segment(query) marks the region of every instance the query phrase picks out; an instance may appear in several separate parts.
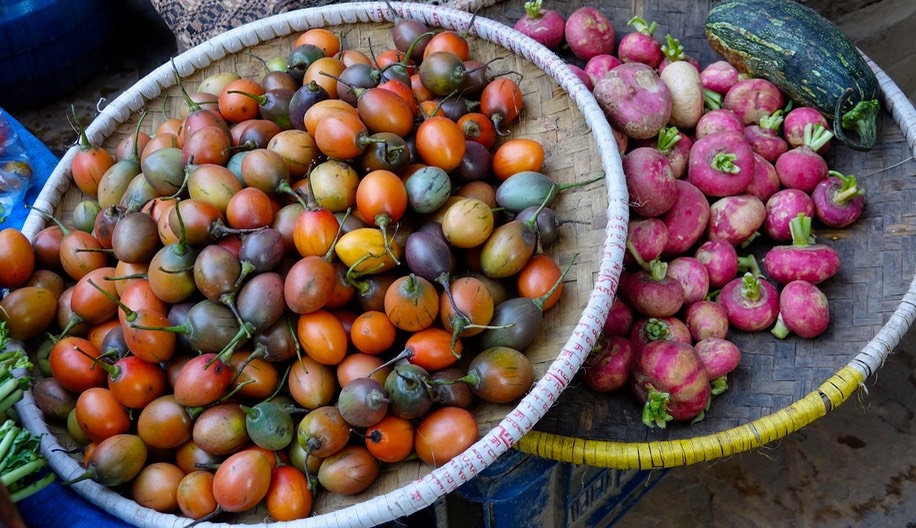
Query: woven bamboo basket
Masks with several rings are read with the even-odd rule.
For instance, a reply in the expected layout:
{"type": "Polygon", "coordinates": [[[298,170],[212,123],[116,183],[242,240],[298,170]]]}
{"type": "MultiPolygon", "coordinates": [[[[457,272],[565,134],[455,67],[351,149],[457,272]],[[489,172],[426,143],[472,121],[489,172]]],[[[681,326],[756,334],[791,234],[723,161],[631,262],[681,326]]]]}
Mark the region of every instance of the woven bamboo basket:
{"type": "MultiPolygon", "coordinates": [[[[729,390],[714,399],[704,419],[694,424],[670,423],[666,429],[648,428],[641,422],[641,408],[626,390],[611,394],[597,394],[576,379],[542,420],[514,448],[558,461],[621,469],[666,468],[708,461],[753,449],[790,434],[820,418],[856,393],[865,398],[865,381],[877,371],[916,319],[916,284],[914,277],[916,219],[911,208],[916,199],[913,156],[916,151],[916,109],[880,67],[865,57],[880,82],[882,94],[878,144],[870,152],[857,152],[834,141],[825,157],[830,167],[845,174],[855,174],[866,195],[866,212],[856,224],[841,230],[815,228],[819,242],[832,246],[840,254],[842,263],[839,274],[821,285],[830,302],[831,325],[827,332],[812,340],[791,337],[783,341],[766,332],[751,334],[733,330],[729,334],[742,351],[741,365],[728,378],[729,390]]],[[[633,15],[659,23],[654,37],[662,42],[667,33],[677,38],[702,66],[721,59],[709,47],[702,28],[712,1],[690,3],[660,0],[630,2],[606,0],[594,4],[615,24],[618,40],[631,29],[623,27],[633,15]]],[[[479,12],[497,20],[515,20],[524,13],[521,0],[494,3],[479,12]]],[[[549,7],[567,16],[581,5],[576,2],[552,0],[549,7]]],[[[767,247],[762,246],[752,249],[759,261],[767,247]]],[[[582,61],[561,52],[562,57],[583,67],[582,61]]]]}
{"type": "MultiPolygon", "coordinates": [[[[595,341],[609,309],[622,260],[627,218],[627,195],[615,141],[606,120],[588,90],[553,53],[500,24],[478,16],[469,36],[472,56],[484,61],[501,57],[500,68],[522,73],[521,87],[526,108],[520,122],[510,126],[510,136],[538,139],[546,148],[545,173],[561,183],[582,182],[604,176],[605,185],[598,183],[564,191],[553,205],[560,215],[581,221],[574,229],[565,230],[551,252],[563,265],[579,254],[566,280],[558,309],[548,310],[541,335],[527,351],[538,380],[525,398],[516,404],[479,405],[473,410],[481,433],[480,440],[463,453],[437,469],[417,461],[385,465],[376,483],[362,494],[347,496],[318,493],[312,518],[279,526],[373,526],[419,511],[486,468],[525,434],[547,412],[573,377],[595,341]]],[[[351,47],[367,50],[370,39],[374,46],[389,45],[393,14],[384,3],[353,3],[312,8],[273,16],[226,32],[174,58],[174,63],[186,86],[194,86],[207,76],[220,71],[233,71],[244,77],[259,78],[262,66],[246,52],[259,56],[288,55],[296,36],[310,28],[323,27],[342,32],[351,47]]],[[[162,120],[164,99],[170,115],[177,115],[181,101],[171,65],[165,63],[105,107],[86,131],[91,142],[112,150],[119,141],[134,131],[141,111],[149,112],[141,128],[151,134],[162,120]]],[[[118,492],[85,480],[72,487],[87,500],[122,519],[141,526],[174,527],[187,525],[188,519],[143,508],[118,492]]],[[[46,424],[32,397],[28,394],[18,406],[24,424],[34,433],[43,434],[42,450],[61,479],[71,479],[83,473],[79,460],[58,450],[72,444],[64,431],[46,424]]],[[[66,222],[76,204],[83,198],[70,179],[69,166],[75,150],[71,149],[63,158],[36,201],[35,208],[53,211],[66,222]]],[[[419,19],[432,26],[461,31],[468,30],[472,17],[465,11],[429,5],[392,3],[399,16],[419,19]]],[[[260,509],[245,514],[220,516],[211,526],[265,523],[266,512],[260,509]]],[[[34,212],[26,221],[22,231],[31,238],[48,223],[34,212]]]]}

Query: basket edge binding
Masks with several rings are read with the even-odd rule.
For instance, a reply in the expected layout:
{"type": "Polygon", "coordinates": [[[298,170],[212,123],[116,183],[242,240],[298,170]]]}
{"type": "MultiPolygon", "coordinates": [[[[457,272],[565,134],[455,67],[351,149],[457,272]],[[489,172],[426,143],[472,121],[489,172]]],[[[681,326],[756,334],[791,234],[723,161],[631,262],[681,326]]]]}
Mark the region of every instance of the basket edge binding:
{"type": "MultiPolygon", "coordinates": [[[[748,423],[713,434],[686,439],[642,443],[586,440],[537,431],[530,432],[514,446],[517,450],[557,461],[616,469],[661,469],[707,461],[749,450],[783,437],[811,423],[839,406],[881,367],[916,319],[916,274],[909,287],[888,320],[879,331],[847,364],[815,390],[787,407],[748,423]]],[[[916,157],[916,109],[906,96],[886,73],[863,53],[866,62],[878,78],[885,107],[901,130],[911,151],[916,157]]]]}
{"type": "MultiPolygon", "coordinates": [[[[628,217],[628,196],[616,144],[608,124],[591,93],[555,54],[509,27],[479,16],[474,22],[473,33],[523,57],[549,74],[573,100],[583,116],[601,153],[608,200],[606,235],[594,287],[581,317],[568,341],[541,379],[511,413],[466,451],[448,463],[409,485],[348,508],[289,523],[273,523],[269,526],[372,526],[419,511],[475,475],[522,438],[547,411],[578,370],[595,341],[612,302],[622,265],[628,217]]],[[[175,66],[179,73],[186,75],[244,47],[314,27],[340,24],[390,21],[394,16],[383,3],[361,2],[300,10],[273,16],[229,31],[176,57],[175,66]]],[[[171,65],[165,63],[110,103],[85,131],[93,142],[100,142],[148,102],[175,84],[171,65]]],[[[81,496],[122,519],[145,526],[168,527],[184,526],[188,519],[149,510],[90,480],[74,486],[81,496]]],[[[43,434],[42,447],[55,471],[66,479],[83,472],[75,459],[51,451],[60,447],[44,423],[32,396],[29,392],[18,407],[28,428],[38,434],[43,434]]],[[[391,3],[397,13],[448,29],[466,29],[472,15],[458,10],[424,4],[391,3]]],[[[77,147],[72,147],[63,157],[36,201],[36,206],[53,210],[70,184],[69,165],[77,147]]],[[[36,214],[30,214],[22,230],[31,239],[46,223],[36,214]]],[[[203,526],[236,526],[225,523],[202,523],[203,526]]]]}

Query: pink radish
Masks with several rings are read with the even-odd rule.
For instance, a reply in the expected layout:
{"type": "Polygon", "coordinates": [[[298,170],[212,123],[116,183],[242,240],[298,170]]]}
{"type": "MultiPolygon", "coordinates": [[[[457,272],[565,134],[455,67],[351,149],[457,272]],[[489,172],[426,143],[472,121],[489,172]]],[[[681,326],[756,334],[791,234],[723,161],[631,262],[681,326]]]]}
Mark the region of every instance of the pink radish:
{"type": "Polygon", "coordinates": [[[628,275],[622,279],[620,286],[621,295],[634,310],[648,317],[663,317],[673,315],[681,309],[684,299],[683,287],[675,278],[667,276],[667,265],[657,260],[646,265],[649,270],[641,270],[628,275]]]}
{"type": "Polygon", "coordinates": [[[846,176],[836,171],[828,171],[829,177],[817,185],[812,195],[816,218],[824,224],[830,227],[840,228],[848,226],[857,220],[864,211],[865,203],[864,192],[857,185],[856,178],[852,175],[846,176]]]}
{"type": "Polygon", "coordinates": [[[763,158],[758,154],[754,153],[755,163],[754,174],[751,181],[745,191],[746,192],[755,196],[765,202],[781,188],[781,184],[773,164],[763,158]]]}
{"type": "Polygon", "coordinates": [[[796,280],[785,285],[780,295],[780,311],[776,323],[771,332],[780,339],[784,339],[791,332],[803,338],[813,338],[823,333],[828,328],[830,319],[827,297],[818,287],[811,283],[803,280],[796,280]]]}
{"type": "Polygon", "coordinates": [[[694,143],[690,153],[687,179],[707,196],[716,197],[732,196],[744,192],[753,176],[755,162],[751,148],[743,136],[734,132],[726,131],[705,136],[694,143]]]}
{"type": "Polygon", "coordinates": [[[630,204],[635,213],[644,217],[653,217],[663,214],[673,206],[677,198],[675,179],[666,156],[656,149],[649,147],[641,147],[633,150],[623,158],[622,164],[628,187],[630,204]]]}
{"type": "Polygon", "coordinates": [[[600,10],[591,6],[585,6],[574,11],[567,19],[564,32],[567,44],[575,56],[586,61],[597,55],[613,53],[616,43],[616,35],[612,24],[600,10]]]}
{"type": "Polygon", "coordinates": [[[706,267],[711,288],[720,288],[736,277],[739,265],[739,261],[735,246],[723,240],[709,240],[700,245],[695,254],[695,258],[706,267]]]}
{"type": "Polygon", "coordinates": [[[710,205],[710,215],[706,233],[709,240],[723,240],[733,245],[744,244],[753,240],[757,235],[766,218],[766,208],[763,202],[753,195],[747,194],[741,194],[734,196],[726,196],[717,200],[710,205]]]}
{"type": "Polygon", "coordinates": [[[804,215],[800,214],[790,221],[790,229],[792,236],[792,244],[775,246],[768,251],[764,258],[764,268],[773,280],[784,285],[796,280],[803,280],[816,284],[820,283],[836,274],[840,266],[839,255],[829,246],[815,243],[811,230],[812,218],[804,215]]]}
{"type": "Polygon", "coordinates": [[[635,31],[622,37],[618,46],[618,56],[622,62],[641,62],[654,68],[658,66],[664,56],[662,52],[661,44],[652,36],[658,24],[654,22],[648,24],[642,17],[632,17],[627,24],[633,27],[635,31]]]}
{"type": "Polygon", "coordinates": [[[763,117],[772,115],[785,106],[785,100],[781,91],[773,82],[760,78],[741,79],[731,87],[725,95],[723,101],[723,108],[730,109],[742,120],[745,125],[758,124],[763,117]]]}
{"type": "Polygon", "coordinates": [[[722,288],[718,296],[718,301],[723,307],[727,313],[730,326],[746,331],[759,331],[770,327],[776,320],[779,310],[779,294],[775,286],[760,277],[748,272],[742,277],[733,279],[722,288]]]}
{"type": "Polygon", "coordinates": [[[624,257],[624,265],[630,268],[637,266],[641,268],[648,262],[659,258],[668,241],[668,229],[664,222],[657,218],[638,218],[629,220],[626,243],[628,250],[624,257]]]}
{"type": "Polygon", "coordinates": [[[524,3],[525,14],[513,25],[515,29],[552,50],[559,46],[564,37],[565,21],[562,15],[554,9],[542,9],[542,0],[532,0],[524,3]]]}
{"type": "Polygon", "coordinates": [[[695,344],[694,347],[704,366],[711,385],[712,396],[716,396],[727,390],[726,376],[740,364],[741,356],[740,349],[732,342],[723,338],[710,337],[695,344]]]}
{"type": "Polygon", "coordinates": [[[636,320],[633,325],[629,334],[629,340],[637,354],[650,342],[660,340],[678,341],[688,344],[692,344],[692,339],[688,328],[681,320],[675,317],[667,316],[669,317],[649,318],[644,318],[636,320]]]}
{"type": "Polygon", "coordinates": [[[567,66],[585,85],[589,91],[592,91],[594,87],[594,82],[590,75],[584,70],[578,66],[571,64],[567,64],[567,66]]]}
{"type": "Polygon", "coordinates": [[[703,235],[709,219],[709,204],[704,194],[692,184],[684,180],[675,180],[677,197],[673,206],[660,217],[667,227],[667,242],[662,256],[671,257],[682,254],[695,245],[703,235]]]}
{"type": "Polygon", "coordinates": [[[623,300],[616,296],[613,301],[607,318],[603,326],[604,333],[610,336],[623,336],[628,334],[635,318],[632,308],[623,300]]]}
{"type": "Polygon", "coordinates": [[[660,340],[647,344],[637,356],[633,364],[631,386],[636,397],[643,405],[642,421],[649,427],[657,426],[664,428],[669,420],[700,420],[710,403],[711,389],[704,365],[692,346],[681,342],[660,340]]]}
{"type": "Polygon", "coordinates": [[[769,162],[774,163],[784,153],[788,150],[788,144],[779,133],[779,129],[783,121],[782,110],[777,110],[774,114],[762,117],[757,125],[749,125],[745,128],[744,133],[745,137],[751,146],[755,153],[760,155],[769,162]]]}
{"type": "Polygon", "coordinates": [[[806,127],[804,144],[786,152],[776,160],[775,167],[781,183],[784,187],[799,189],[809,194],[813,192],[814,188],[828,176],[828,165],[817,152],[834,134],[820,125],[813,125],[809,123],[806,127]]]}
{"type": "Polygon", "coordinates": [[[621,65],[622,61],[613,55],[607,54],[601,54],[593,57],[587,61],[584,70],[591,80],[594,87],[608,72],[621,65]]]}
{"type": "Polygon", "coordinates": [[[664,127],[659,133],[656,148],[663,153],[667,157],[673,173],[676,179],[684,177],[687,173],[689,157],[689,153],[693,143],[687,135],[676,127],[664,127]]]}
{"type": "Polygon", "coordinates": [[[722,338],[726,338],[729,327],[728,316],[722,305],[716,302],[709,300],[703,300],[689,306],[686,310],[684,316],[684,322],[689,331],[694,343],[698,342],[711,337],[722,338]]]}
{"type": "Polygon", "coordinates": [[[766,204],[766,220],[764,224],[764,230],[771,239],[778,242],[792,241],[792,235],[789,225],[791,220],[800,214],[811,217],[815,214],[815,206],[811,197],[806,193],[797,189],[783,189],[772,195],[766,204]]]}
{"type": "MultiPolygon", "coordinates": [[[[822,113],[815,109],[810,107],[797,107],[788,112],[785,117],[783,123],[783,134],[790,148],[798,147],[805,144],[805,129],[808,124],[814,126],[818,124],[829,131],[830,127],[826,118],[822,113]]],[[[821,153],[826,150],[829,146],[830,141],[828,139],[817,151],[821,153]]]]}
{"type": "Polygon", "coordinates": [[[738,81],[740,72],[732,65],[726,61],[722,60],[710,64],[703,69],[700,74],[704,89],[710,90],[716,93],[723,95],[738,81]]]}
{"type": "Polygon", "coordinates": [[[626,338],[618,336],[601,336],[585,361],[582,370],[583,380],[588,387],[597,392],[612,392],[626,385],[630,379],[632,364],[635,358],[635,350],[626,338]]]}
{"type": "Polygon", "coordinates": [[[708,273],[705,267],[700,261],[693,257],[687,256],[682,256],[674,259],[669,262],[667,271],[668,275],[673,277],[680,282],[684,290],[684,306],[689,306],[704,299],[707,295],[709,291],[709,278],[708,273]]]}
{"type": "Polygon", "coordinates": [[[671,95],[667,87],[653,68],[641,63],[625,63],[610,71],[596,83],[593,94],[611,124],[633,139],[646,139],[656,137],[661,129],[668,123],[672,109],[671,95]]]}
{"type": "Polygon", "coordinates": [[[739,117],[733,111],[726,109],[715,109],[704,114],[696,124],[695,133],[695,138],[698,140],[706,136],[719,132],[729,131],[743,135],[745,126],[739,117]]]}

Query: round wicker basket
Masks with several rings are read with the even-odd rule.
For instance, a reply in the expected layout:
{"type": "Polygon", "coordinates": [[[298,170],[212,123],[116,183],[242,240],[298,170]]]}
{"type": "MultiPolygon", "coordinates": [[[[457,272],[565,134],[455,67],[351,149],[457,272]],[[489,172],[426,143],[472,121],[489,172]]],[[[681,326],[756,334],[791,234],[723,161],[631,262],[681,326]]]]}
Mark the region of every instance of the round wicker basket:
{"type": "MultiPolygon", "coordinates": [[[[561,215],[582,222],[564,233],[550,252],[564,265],[578,253],[575,265],[566,279],[558,308],[547,312],[541,335],[527,352],[538,380],[525,399],[514,405],[478,405],[474,411],[482,436],[472,447],[437,469],[417,461],[386,465],[375,485],[354,497],[320,493],[315,504],[315,517],[277,526],[373,526],[419,511],[483,470],[522,437],[546,413],[575,374],[596,339],[608,312],[622,262],[628,211],[626,189],[613,134],[591,94],[556,55],[509,28],[480,16],[475,20],[466,12],[431,5],[392,3],[398,16],[420,19],[432,26],[469,32],[472,55],[482,61],[498,58],[501,69],[519,72],[526,109],[520,122],[511,126],[510,136],[536,138],[546,147],[545,172],[561,183],[583,182],[604,176],[606,185],[595,184],[564,191],[553,205],[561,215]]],[[[261,65],[246,52],[263,57],[288,54],[296,35],[313,27],[326,27],[343,33],[350,46],[362,49],[390,42],[392,12],[385,3],[352,3],[307,9],[274,16],[226,32],[174,58],[174,65],[188,87],[214,73],[228,70],[251,78],[260,74],[261,65]]],[[[171,115],[177,115],[181,103],[171,64],[159,67],[104,108],[86,131],[91,142],[112,150],[119,140],[133,132],[141,111],[149,112],[141,128],[150,134],[163,118],[163,102],[171,115]]],[[[72,486],[86,500],[135,525],[154,527],[186,526],[189,519],[144,508],[115,491],[88,480],[72,486]]],[[[33,433],[44,434],[41,448],[62,480],[77,477],[84,471],[77,460],[58,449],[71,444],[59,427],[47,425],[30,395],[17,405],[24,423],[33,433]]],[[[36,201],[35,208],[53,211],[65,221],[82,197],[70,179],[69,166],[76,149],[71,149],[63,158],[36,201]]],[[[264,510],[238,515],[223,514],[213,526],[264,523],[264,510]]],[[[21,230],[31,238],[47,224],[41,215],[32,213],[21,230]]]]}

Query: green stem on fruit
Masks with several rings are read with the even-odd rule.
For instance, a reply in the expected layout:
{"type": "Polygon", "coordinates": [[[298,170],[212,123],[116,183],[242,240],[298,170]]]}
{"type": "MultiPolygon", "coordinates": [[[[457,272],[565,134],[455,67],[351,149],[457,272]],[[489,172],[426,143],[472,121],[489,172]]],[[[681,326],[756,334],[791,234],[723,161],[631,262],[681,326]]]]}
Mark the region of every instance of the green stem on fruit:
{"type": "Polygon", "coordinates": [[[812,218],[800,212],[796,217],[789,221],[789,225],[793,246],[804,247],[812,244],[816,241],[811,228],[812,218]]]}
{"type": "Polygon", "coordinates": [[[668,155],[673,147],[680,141],[682,137],[677,127],[672,126],[670,127],[663,127],[659,133],[657,149],[664,154],[668,155]]]}
{"type": "Polygon", "coordinates": [[[662,45],[661,49],[666,58],[671,62],[673,62],[685,60],[686,56],[685,51],[679,40],[668,34],[666,36],[666,44],[662,45]]]}
{"type": "Polygon", "coordinates": [[[741,168],[734,163],[737,159],[737,154],[729,152],[719,152],[714,157],[710,165],[713,169],[730,174],[736,174],[740,173],[741,168]]]}
{"type": "Polygon", "coordinates": [[[727,380],[727,375],[722,376],[711,380],[710,379],[711,393],[714,397],[723,393],[728,389],[727,380]]]}
{"type": "Polygon", "coordinates": [[[653,280],[658,281],[663,280],[667,276],[667,272],[668,264],[659,260],[660,259],[655,259],[648,263],[648,270],[652,279],[653,280]]]}
{"type": "Polygon", "coordinates": [[[723,102],[723,96],[720,94],[709,89],[704,88],[703,91],[704,108],[707,112],[713,110],[721,109],[723,102]]]}
{"type": "Polygon", "coordinates": [[[627,23],[627,25],[632,26],[636,32],[651,36],[657,28],[657,22],[647,23],[647,21],[641,17],[636,16],[630,19],[627,23]]]}
{"type": "Polygon", "coordinates": [[[804,145],[808,146],[810,149],[816,152],[826,145],[835,135],[818,122],[817,124],[807,123],[804,129],[804,145]]]}
{"type": "Polygon", "coordinates": [[[647,271],[651,271],[649,267],[645,260],[640,255],[632,241],[628,239],[626,243],[626,246],[631,255],[637,263],[639,267],[647,271]]]}
{"type": "Polygon", "coordinates": [[[778,131],[784,122],[783,110],[779,109],[771,114],[763,116],[760,120],[759,123],[760,128],[778,131]]]}
{"type": "Polygon", "coordinates": [[[848,88],[836,103],[834,129],[841,140],[857,150],[868,150],[874,145],[876,138],[876,121],[880,106],[878,100],[860,101],[848,112],[842,114],[842,109],[849,96],[853,92],[852,88],[848,88]],[[855,130],[858,135],[857,142],[845,136],[844,129],[855,130]],[[838,120],[840,126],[836,126],[838,120]]]}
{"type": "Polygon", "coordinates": [[[542,311],[543,311],[545,305],[548,300],[555,292],[562,283],[563,280],[568,273],[578,257],[579,253],[577,251],[573,256],[557,280],[545,294],[532,300],[536,307],[542,311]]]}
{"type": "Polygon", "coordinates": [[[541,17],[542,0],[532,0],[524,3],[524,7],[526,14],[528,18],[533,20],[537,19],[541,17]]]}
{"type": "Polygon", "coordinates": [[[780,339],[785,339],[791,332],[784,322],[781,312],[777,317],[776,322],[770,332],[775,336],[780,339]]]}
{"type": "Polygon", "coordinates": [[[646,336],[649,341],[656,341],[665,338],[669,333],[669,328],[668,324],[655,318],[649,318],[645,327],[645,332],[646,336]]]}
{"type": "Polygon", "coordinates": [[[657,426],[660,428],[665,428],[668,421],[674,418],[668,413],[668,403],[670,400],[670,394],[666,392],[660,392],[650,385],[647,388],[647,399],[642,411],[642,420],[645,425],[649,427],[657,426]]]}
{"type": "Polygon", "coordinates": [[[846,203],[855,197],[864,195],[864,190],[858,188],[856,178],[854,175],[844,175],[838,171],[830,170],[828,174],[840,179],[842,183],[841,187],[835,191],[832,200],[835,203],[841,205],[846,203]]]}
{"type": "Polygon", "coordinates": [[[749,300],[757,300],[760,296],[760,284],[759,279],[750,273],[745,273],[742,282],[741,293],[743,297],[749,300]]]}

